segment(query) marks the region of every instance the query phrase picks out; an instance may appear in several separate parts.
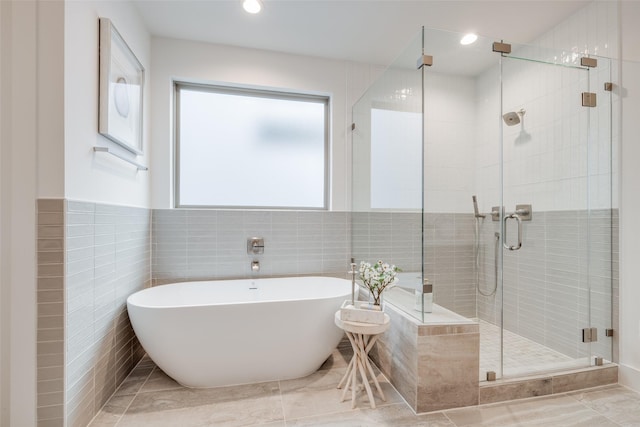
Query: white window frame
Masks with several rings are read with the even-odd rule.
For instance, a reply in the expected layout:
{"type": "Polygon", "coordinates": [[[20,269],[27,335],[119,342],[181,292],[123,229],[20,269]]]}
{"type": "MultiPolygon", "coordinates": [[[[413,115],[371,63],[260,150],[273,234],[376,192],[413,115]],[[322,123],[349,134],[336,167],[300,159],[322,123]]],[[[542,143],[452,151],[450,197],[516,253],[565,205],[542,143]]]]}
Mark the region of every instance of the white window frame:
{"type": "Polygon", "coordinates": [[[173,187],[175,208],[227,209],[259,210],[261,209],[286,210],[329,210],[330,198],[330,110],[331,96],[325,95],[267,89],[260,89],[237,86],[197,83],[175,80],[173,84],[174,88],[174,112],[173,116],[174,134],[174,156],[173,164],[174,174],[173,187]],[[295,100],[304,100],[308,102],[324,103],[324,163],[323,167],[324,173],[324,183],[323,206],[319,207],[275,206],[257,206],[207,205],[187,205],[180,202],[180,117],[180,88],[199,91],[236,95],[247,95],[255,97],[262,97],[272,99],[295,100]]]}

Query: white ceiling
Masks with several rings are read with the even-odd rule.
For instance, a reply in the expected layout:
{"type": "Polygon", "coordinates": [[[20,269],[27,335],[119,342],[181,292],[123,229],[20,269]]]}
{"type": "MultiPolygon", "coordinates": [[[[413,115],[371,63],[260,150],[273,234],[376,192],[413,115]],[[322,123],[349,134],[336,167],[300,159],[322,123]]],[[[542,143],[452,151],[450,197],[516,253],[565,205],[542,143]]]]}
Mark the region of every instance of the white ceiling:
{"type": "Polygon", "coordinates": [[[134,0],[149,30],[153,35],[221,44],[340,59],[384,65],[388,65],[417,34],[422,26],[460,32],[475,32],[481,35],[514,43],[526,43],[548,30],[589,2],[574,0],[551,1],[541,0],[512,0],[492,1],[480,0],[416,1],[394,0],[263,0],[265,7],[259,15],[250,15],[243,11],[240,0],[134,0]]]}

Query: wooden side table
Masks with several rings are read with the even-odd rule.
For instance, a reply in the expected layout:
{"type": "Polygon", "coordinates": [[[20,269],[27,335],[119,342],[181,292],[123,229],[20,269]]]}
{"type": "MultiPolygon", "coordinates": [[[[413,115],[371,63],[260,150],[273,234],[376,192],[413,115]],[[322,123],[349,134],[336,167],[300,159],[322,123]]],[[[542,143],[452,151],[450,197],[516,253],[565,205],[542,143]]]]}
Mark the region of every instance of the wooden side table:
{"type": "Polygon", "coordinates": [[[356,401],[357,379],[358,372],[368,396],[371,408],[376,407],[368,376],[370,376],[382,400],[387,401],[378,382],[375,374],[371,365],[371,361],[368,355],[379,335],[386,331],[390,325],[390,317],[385,312],[383,324],[375,324],[346,321],[340,320],[340,311],[335,313],[335,324],[340,328],[344,330],[352,346],[354,353],[346,371],[337,388],[342,388],[344,383],[344,388],[341,401],[345,401],[347,391],[351,386],[352,396],[352,408],[355,408],[356,401]]]}

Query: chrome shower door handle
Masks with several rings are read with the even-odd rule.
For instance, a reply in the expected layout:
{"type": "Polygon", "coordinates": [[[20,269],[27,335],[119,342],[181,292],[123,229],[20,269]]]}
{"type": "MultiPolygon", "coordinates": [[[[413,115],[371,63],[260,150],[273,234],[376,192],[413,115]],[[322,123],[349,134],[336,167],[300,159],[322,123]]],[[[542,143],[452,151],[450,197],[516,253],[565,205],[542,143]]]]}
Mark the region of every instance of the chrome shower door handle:
{"type": "Polygon", "coordinates": [[[523,231],[522,220],[517,213],[512,213],[504,217],[503,232],[504,239],[503,244],[504,248],[513,251],[518,250],[522,247],[523,231]],[[506,239],[506,225],[508,219],[516,219],[518,228],[518,238],[516,246],[511,246],[507,244],[506,239]]]}

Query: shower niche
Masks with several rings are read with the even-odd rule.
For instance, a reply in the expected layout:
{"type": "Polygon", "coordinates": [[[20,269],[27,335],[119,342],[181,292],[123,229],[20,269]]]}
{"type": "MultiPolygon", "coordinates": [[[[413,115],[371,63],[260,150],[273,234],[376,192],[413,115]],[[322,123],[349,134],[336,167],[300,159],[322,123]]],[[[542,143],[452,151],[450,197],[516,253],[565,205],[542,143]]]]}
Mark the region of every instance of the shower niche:
{"type": "Polygon", "coordinates": [[[387,303],[422,325],[430,325],[443,313],[478,325],[480,340],[478,380],[519,378],[529,375],[588,368],[598,360],[612,363],[612,288],[614,280],[617,210],[612,197],[612,92],[605,89],[613,77],[609,58],[516,44],[479,37],[474,44],[461,45],[462,34],[424,28],[353,106],[352,157],[352,251],[356,262],[381,259],[402,268],[399,285],[384,296],[387,303]],[[422,285],[426,278],[433,286],[434,313],[425,312],[420,305],[422,285]],[[583,331],[596,328],[597,341],[586,339],[583,331]]]}

